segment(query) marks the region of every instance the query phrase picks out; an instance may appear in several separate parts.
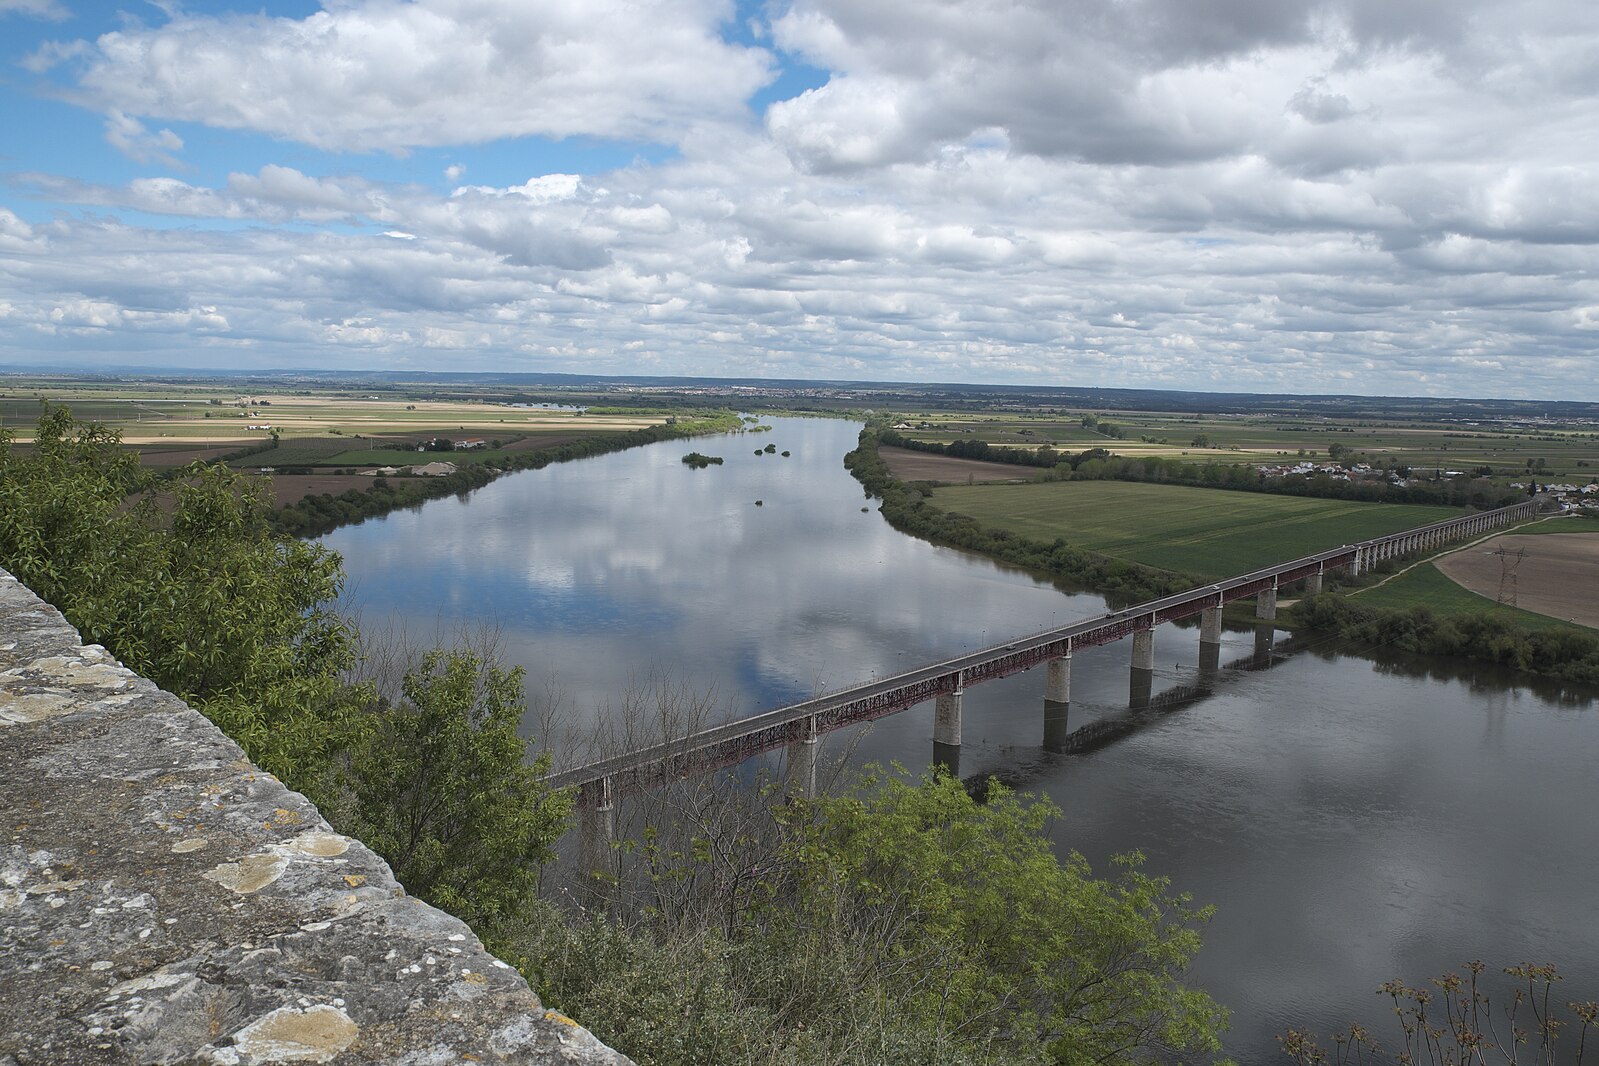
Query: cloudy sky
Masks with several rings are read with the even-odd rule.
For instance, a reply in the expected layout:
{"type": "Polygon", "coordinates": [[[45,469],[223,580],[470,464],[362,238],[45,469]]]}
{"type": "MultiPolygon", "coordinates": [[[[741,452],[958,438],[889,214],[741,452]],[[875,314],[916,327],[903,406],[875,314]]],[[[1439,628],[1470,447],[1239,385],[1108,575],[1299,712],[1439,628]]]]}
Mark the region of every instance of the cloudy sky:
{"type": "Polygon", "coordinates": [[[1587,0],[463,0],[67,0],[0,0],[0,364],[470,369],[1025,383],[1273,391],[1599,398],[1599,7],[1587,0]]]}

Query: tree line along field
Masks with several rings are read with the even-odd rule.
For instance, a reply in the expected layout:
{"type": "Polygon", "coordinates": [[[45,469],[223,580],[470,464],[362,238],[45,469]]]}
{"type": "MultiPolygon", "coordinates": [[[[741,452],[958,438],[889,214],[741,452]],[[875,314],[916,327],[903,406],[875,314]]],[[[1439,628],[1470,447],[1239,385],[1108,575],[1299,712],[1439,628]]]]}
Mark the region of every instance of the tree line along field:
{"type": "Polygon", "coordinates": [[[1599,479],[1599,426],[1513,426],[1415,421],[1316,419],[1302,416],[1234,415],[1064,411],[983,413],[927,410],[895,414],[893,419],[907,438],[939,443],[973,439],[1000,446],[1034,448],[1047,444],[1063,452],[1102,447],[1122,456],[1176,458],[1191,462],[1268,463],[1298,460],[1299,456],[1327,461],[1329,447],[1336,444],[1372,463],[1398,463],[1422,470],[1449,469],[1469,471],[1486,465],[1507,478],[1525,472],[1529,462],[1535,465],[1539,481],[1599,479]],[[1082,424],[1085,415],[1114,427],[1114,437],[1082,424]]]}
{"type": "Polygon", "coordinates": [[[1059,538],[1071,545],[1154,567],[1217,579],[1347,544],[1457,516],[1461,512],[1449,507],[1368,503],[1238,492],[1174,485],[1103,481],[1071,481],[1008,485],[951,486],[934,489],[930,503],[943,510],[968,515],[983,525],[1047,543],[1059,538]]]}

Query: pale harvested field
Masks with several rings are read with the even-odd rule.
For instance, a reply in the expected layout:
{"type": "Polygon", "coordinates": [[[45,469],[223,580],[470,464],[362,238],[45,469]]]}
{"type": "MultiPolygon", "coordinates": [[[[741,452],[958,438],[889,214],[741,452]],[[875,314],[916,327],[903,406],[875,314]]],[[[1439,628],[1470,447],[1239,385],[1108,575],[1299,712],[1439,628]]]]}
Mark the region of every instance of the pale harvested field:
{"type": "Polygon", "coordinates": [[[1518,564],[1512,559],[1516,576],[1516,604],[1520,609],[1599,628],[1599,533],[1559,533],[1540,535],[1503,535],[1436,560],[1435,567],[1464,588],[1496,601],[1503,571],[1503,557],[1493,553],[1500,550],[1512,552],[1525,549],[1525,555],[1518,564]]]}
{"type": "Polygon", "coordinates": [[[1037,468],[944,456],[907,449],[885,446],[879,449],[879,453],[894,475],[903,481],[937,481],[958,484],[995,481],[1016,482],[1026,481],[1042,471],[1037,468]]]}

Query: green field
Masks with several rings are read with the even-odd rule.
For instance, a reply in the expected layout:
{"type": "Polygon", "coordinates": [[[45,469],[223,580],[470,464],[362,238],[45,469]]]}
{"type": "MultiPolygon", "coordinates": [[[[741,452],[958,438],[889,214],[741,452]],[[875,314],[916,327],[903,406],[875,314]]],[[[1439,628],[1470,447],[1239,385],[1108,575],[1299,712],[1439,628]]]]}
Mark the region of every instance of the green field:
{"type": "Polygon", "coordinates": [[[1099,417],[1117,427],[1120,437],[1113,438],[1081,425],[1078,412],[995,414],[926,410],[893,414],[890,421],[910,427],[900,432],[913,439],[940,443],[978,439],[992,445],[1029,448],[1047,444],[1067,453],[1100,446],[1120,456],[1173,458],[1188,462],[1273,463],[1307,458],[1325,462],[1333,444],[1349,449],[1349,461],[1405,464],[1418,471],[1491,469],[1506,481],[1524,476],[1531,463],[1540,482],[1554,480],[1588,481],[1599,475],[1599,435],[1590,428],[1447,423],[1418,420],[1353,420],[1297,416],[1201,414],[1181,415],[1140,412],[1106,412],[1099,417]]]}
{"type": "Polygon", "coordinates": [[[969,515],[983,525],[1047,542],[1062,537],[1067,543],[1147,565],[1212,578],[1226,577],[1330,548],[1456,516],[1460,511],[1445,507],[1360,503],[1157,484],[1099,481],[1009,485],[961,486],[935,489],[931,502],[942,509],[969,515]]]}
{"type": "MultiPolygon", "coordinates": [[[[1440,572],[1430,562],[1418,565],[1378,586],[1350,592],[1351,601],[1363,606],[1403,610],[1424,607],[1439,617],[1466,614],[1490,614],[1522,627],[1531,629],[1570,628],[1570,624],[1563,620],[1511,607],[1465,589],[1440,572]]],[[[1532,527],[1515,533],[1534,532],[1532,527]]]]}

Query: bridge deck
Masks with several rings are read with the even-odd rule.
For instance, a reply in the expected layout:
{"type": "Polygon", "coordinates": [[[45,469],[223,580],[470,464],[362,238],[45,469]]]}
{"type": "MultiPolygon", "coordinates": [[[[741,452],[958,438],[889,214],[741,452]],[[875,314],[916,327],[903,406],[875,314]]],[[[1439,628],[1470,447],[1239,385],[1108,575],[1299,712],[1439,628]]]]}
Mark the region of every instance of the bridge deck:
{"type": "Polygon", "coordinates": [[[1448,520],[1289,561],[1097,617],[1036,633],[909,671],[816,696],[794,704],[713,727],[673,741],[655,745],[550,775],[544,780],[554,787],[589,786],[604,781],[606,793],[615,794],[644,790],[691,774],[738,763],[751,756],[854,724],[886,716],[938,696],[961,691],[966,685],[1004,677],[1061,657],[1078,648],[1105,645],[1135,633],[1329,570],[1349,566],[1376,549],[1431,535],[1445,535],[1490,524],[1501,525],[1532,512],[1530,503],[1448,520]]]}

